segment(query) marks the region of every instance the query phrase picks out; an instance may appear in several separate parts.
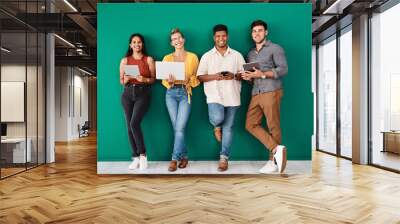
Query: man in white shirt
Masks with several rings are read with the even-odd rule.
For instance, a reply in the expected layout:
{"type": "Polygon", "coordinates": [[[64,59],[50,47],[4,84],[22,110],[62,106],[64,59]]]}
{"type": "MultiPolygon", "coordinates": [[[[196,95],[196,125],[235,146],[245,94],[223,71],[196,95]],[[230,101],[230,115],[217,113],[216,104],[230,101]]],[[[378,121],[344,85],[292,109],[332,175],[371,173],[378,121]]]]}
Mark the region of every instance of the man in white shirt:
{"type": "Polygon", "coordinates": [[[214,126],[214,133],[217,141],[222,142],[222,148],[220,153],[220,157],[218,170],[223,171],[227,170],[231,144],[233,135],[232,130],[234,122],[235,114],[240,105],[240,96],[241,88],[240,75],[236,75],[243,70],[243,65],[245,61],[242,55],[237,51],[230,48],[227,43],[228,39],[228,28],[224,25],[220,24],[213,27],[213,38],[216,46],[203,55],[200,61],[197,73],[200,81],[204,82],[204,90],[206,95],[208,107],[210,123],[214,126]]]}

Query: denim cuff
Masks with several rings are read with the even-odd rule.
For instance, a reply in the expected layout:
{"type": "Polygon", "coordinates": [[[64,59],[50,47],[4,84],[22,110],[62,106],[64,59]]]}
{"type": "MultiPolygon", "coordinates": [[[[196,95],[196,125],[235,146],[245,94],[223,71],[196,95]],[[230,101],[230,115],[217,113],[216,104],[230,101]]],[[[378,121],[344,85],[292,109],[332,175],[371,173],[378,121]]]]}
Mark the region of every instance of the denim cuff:
{"type": "Polygon", "coordinates": [[[171,159],[172,160],[180,161],[180,160],[184,159],[188,159],[188,156],[186,155],[181,155],[180,157],[176,156],[172,156],[171,159]]]}
{"type": "Polygon", "coordinates": [[[222,154],[220,155],[220,159],[224,159],[228,160],[229,158],[229,156],[222,154]]]}

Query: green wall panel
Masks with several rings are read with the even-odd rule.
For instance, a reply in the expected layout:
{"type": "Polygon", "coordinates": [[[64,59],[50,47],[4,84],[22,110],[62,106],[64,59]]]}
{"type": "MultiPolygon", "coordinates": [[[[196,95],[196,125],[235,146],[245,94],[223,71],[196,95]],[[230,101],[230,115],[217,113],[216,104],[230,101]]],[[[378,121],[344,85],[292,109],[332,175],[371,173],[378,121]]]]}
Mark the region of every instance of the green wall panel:
{"type": "MultiPolygon", "coordinates": [[[[127,50],[129,35],[138,32],[145,36],[146,46],[149,54],[157,60],[162,60],[163,56],[174,50],[169,44],[169,33],[172,28],[178,27],[184,32],[186,39],[186,49],[197,54],[199,58],[207,51],[213,47],[212,28],[215,24],[222,23],[229,27],[229,46],[245,55],[253,45],[250,34],[250,23],[256,19],[262,19],[269,24],[269,39],[285,48],[290,73],[284,78],[284,95],[281,108],[282,139],[288,150],[288,160],[311,160],[311,137],[313,129],[313,99],[311,88],[311,4],[266,4],[260,3],[216,4],[185,4],[181,3],[161,4],[152,3],[120,4],[103,3],[98,5],[98,161],[119,161],[130,160],[131,154],[120,97],[123,89],[119,82],[119,62],[127,50]]],[[[153,86],[151,106],[142,123],[149,160],[170,160],[173,146],[173,132],[165,104],[165,89],[158,80],[153,86]]],[[[219,158],[220,147],[213,135],[213,129],[208,120],[208,110],[202,85],[194,89],[192,104],[192,111],[186,131],[186,139],[190,160],[215,160],[219,158]]],[[[251,86],[243,81],[241,95],[242,105],[236,116],[231,154],[231,160],[266,160],[269,154],[263,146],[245,130],[245,117],[250,98],[251,86]]]]}

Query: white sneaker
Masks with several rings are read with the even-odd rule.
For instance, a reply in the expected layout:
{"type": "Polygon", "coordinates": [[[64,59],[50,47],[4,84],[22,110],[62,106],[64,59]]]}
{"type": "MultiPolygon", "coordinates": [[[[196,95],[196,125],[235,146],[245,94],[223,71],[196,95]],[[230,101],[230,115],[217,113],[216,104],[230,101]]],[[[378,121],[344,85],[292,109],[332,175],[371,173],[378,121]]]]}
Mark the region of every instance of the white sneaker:
{"type": "Polygon", "coordinates": [[[283,173],[284,169],[285,170],[287,159],[286,147],[282,145],[278,145],[276,149],[277,149],[274,155],[274,159],[276,163],[278,168],[278,172],[283,173]]]}
{"type": "Polygon", "coordinates": [[[266,165],[262,167],[259,171],[261,173],[265,174],[269,174],[276,173],[278,171],[278,167],[277,166],[274,162],[269,160],[266,164],[266,165]]]}
{"type": "Polygon", "coordinates": [[[139,157],[134,157],[133,161],[132,162],[129,166],[129,170],[130,168],[131,170],[139,168],[139,157]]]}
{"type": "Polygon", "coordinates": [[[140,155],[139,168],[141,170],[147,169],[148,165],[147,158],[147,156],[140,155]]]}

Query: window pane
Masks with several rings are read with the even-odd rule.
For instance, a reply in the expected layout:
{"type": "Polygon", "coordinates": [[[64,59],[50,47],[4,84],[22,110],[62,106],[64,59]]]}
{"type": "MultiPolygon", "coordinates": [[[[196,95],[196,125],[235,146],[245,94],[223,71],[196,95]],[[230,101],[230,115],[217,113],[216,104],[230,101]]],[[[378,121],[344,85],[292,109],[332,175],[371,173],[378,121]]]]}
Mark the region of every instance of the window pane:
{"type": "Polygon", "coordinates": [[[1,47],[8,50],[1,50],[1,108],[1,122],[4,130],[2,134],[1,147],[1,178],[5,177],[25,170],[26,161],[30,162],[30,157],[31,141],[26,141],[25,99],[26,83],[26,32],[1,33],[1,47]]]}
{"type": "Polygon", "coordinates": [[[340,70],[341,68],[340,77],[340,109],[341,131],[341,155],[351,158],[352,156],[352,34],[351,30],[341,35],[340,40],[340,70]]]}
{"type": "Polygon", "coordinates": [[[30,157],[27,164],[28,168],[33,167],[37,165],[37,148],[38,150],[37,137],[38,128],[37,121],[38,121],[37,116],[38,116],[37,109],[38,100],[37,91],[38,91],[37,84],[38,79],[37,77],[38,71],[37,64],[38,60],[37,53],[38,53],[37,44],[38,37],[36,32],[28,32],[27,35],[28,60],[27,63],[27,83],[26,81],[27,89],[27,97],[26,101],[27,105],[27,138],[30,143],[31,141],[30,148],[31,153],[29,155],[30,157]]]}
{"type": "Polygon", "coordinates": [[[334,36],[331,41],[319,46],[318,51],[318,121],[318,145],[319,149],[332,153],[336,153],[336,41],[334,36]]]}
{"type": "Polygon", "coordinates": [[[371,79],[372,97],[371,101],[372,107],[371,117],[372,121],[372,163],[398,170],[400,170],[400,109],[400,65],[399,61],[400,43],[399,45],[400,34],[397,29],[393,29],[393,27],[398,27],[398,21],[400,21],[400,3],[392,8],[380,14],[375,15],[372,19],[372,75],[371,79]]]}

